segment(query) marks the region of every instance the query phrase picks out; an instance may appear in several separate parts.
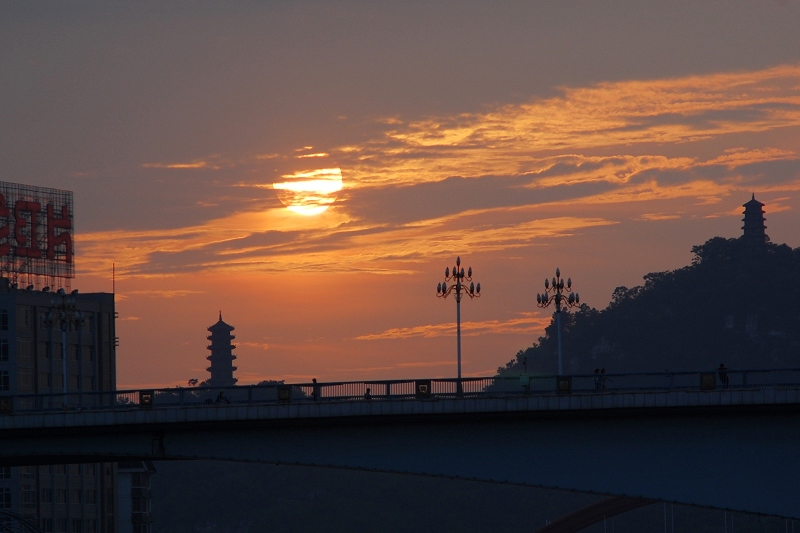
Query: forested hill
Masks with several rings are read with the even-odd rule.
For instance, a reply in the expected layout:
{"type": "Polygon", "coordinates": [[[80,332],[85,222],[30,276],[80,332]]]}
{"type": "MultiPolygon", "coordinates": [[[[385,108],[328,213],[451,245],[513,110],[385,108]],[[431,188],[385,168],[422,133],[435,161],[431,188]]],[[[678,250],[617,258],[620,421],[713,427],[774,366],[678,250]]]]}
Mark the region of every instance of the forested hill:
{"type": "MultiPolygon", "coordinates": [[[[716,237],[692,249],[694,257],[691,265],[672,271],[646,274],[642,286],[615,288],[610,305],[601,311],[583,304],[577,312],[562,315],[562,332],[564,371],[571,374],[591,373],[597,368],[605,368],[609,372],[713,369],[723,363],[730,369],[800,367],[800,249],[768,242],[755,247],[742,240],[716,237]]],[[[504,367],[497,369],[502,376],[520,374],[526,358],[528,373],[557,373],[557,331],[555,316],[543,335],[532,347],[520,352],[504,367]]]]}

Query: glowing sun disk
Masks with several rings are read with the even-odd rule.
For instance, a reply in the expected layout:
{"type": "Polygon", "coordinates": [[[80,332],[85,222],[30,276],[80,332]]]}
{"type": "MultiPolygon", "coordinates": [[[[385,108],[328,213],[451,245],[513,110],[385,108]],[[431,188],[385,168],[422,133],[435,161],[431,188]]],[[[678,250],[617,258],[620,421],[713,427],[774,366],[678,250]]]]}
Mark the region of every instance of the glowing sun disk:
{"type": "Polygon", "coordinates": [[[298,172],[282,176],[285,181],[273,183],[273,187],[277,192],[279,200],[290,210],[301,215],[311,216],[323,213],[336,199],[336,193],[342,189],[342,177],[340,168],[329,168],[298,172]]]}

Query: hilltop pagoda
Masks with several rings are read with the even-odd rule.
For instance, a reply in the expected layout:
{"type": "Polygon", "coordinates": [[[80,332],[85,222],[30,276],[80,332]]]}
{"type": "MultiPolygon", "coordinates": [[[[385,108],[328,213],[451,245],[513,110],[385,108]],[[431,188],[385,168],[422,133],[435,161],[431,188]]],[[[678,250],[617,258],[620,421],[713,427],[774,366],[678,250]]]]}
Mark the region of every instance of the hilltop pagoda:
{"type": "Polygon", "coordinates": [[[765,231],[766,230],[763,206],[766,205],[756,200],[753,192],[751,200],[744,204],[744,213],[743,223],[744,221],[742,240],[752,247],[760,247],[770,240],[765,231]]]}
{"type": "Polygon", "coordinates": [[[205,383],[208,387],[221,387],[234,386],[238,380],[233,377],[233,372],[238,368],[232,364],[236,356],[231,352],[237,347],[231,343],[235,336],[230,333],[236,328],[222,321],[222,316],[220,310],[219,321],[206,329],[211,333],[207,338],[212,343],[206,347],[212,352],[207,358],[211,364],[206,370],[212,375],[205,383]]]}

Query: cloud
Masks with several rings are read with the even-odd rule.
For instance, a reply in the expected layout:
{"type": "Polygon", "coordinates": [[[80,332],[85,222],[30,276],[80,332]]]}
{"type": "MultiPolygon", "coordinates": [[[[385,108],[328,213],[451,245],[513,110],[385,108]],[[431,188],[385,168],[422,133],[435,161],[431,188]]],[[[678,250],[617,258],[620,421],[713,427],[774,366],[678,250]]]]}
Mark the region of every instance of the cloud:
{"type": "Polygon", "coordinates": [[[407,122],[393,120],[386,122],[392,126],[383,136],[364,143],[345,146],[332,152],[339,157],[344,173],[358,186],[393,186],[440,180],[450,176],[514,175],[527,172],[541,164],[542,157],[559,152],[582,152],[601,149],[629,149],[637,145],[658,146],[689,143],[740,133],[755,133],[800,126],[800,94],[796,89],[800,81],[800,65],[784,65],[758,71],[724,73],[652,80],[634,80],[599,84],[589,87],[563,88],[561,96],[514,105],[500,105],[488,112],[431,117],[407,122]]]}
{"type": "Polygon", "coordinates": [[[194,162],[182,163],[146,163],[141,166],[147,168],[174,169],[199,169],[211,167],[207,161],[192,161],[194,162]]]}
{"type": "Polygon", "coordinates": [[[266,351],[270,349],[270,345],[268,343],[248,342],[237,342],[237,347],[253,348],[259,350],[266,351]]]}
{"type": "Polygon", "coordinates": [[[387,262],[391,272],[412,272],[417,264],[479,245],[483,253],[517,249],[630,220],[651,223],[685,217],[727,216],[731,210],[722,207],[731,195],[754,191],[784,195],[800,190],[800,157],[787,146],[775,146],[774,139],[800,136],[800,65],[783,65],[767,69],[648,80],[632,80],[561,89],[558,96],[489,108],[486,112],[426,117],[393,117],[380,119],[384,132],[346,146],[304,146],[288,153],[232,157],[215,155],[185,163],[148,163],[156,168],[204,168],[206,164],[240,169],[235,198],[225,203],[216,187],[213,198],[195,200],[214,209],[207,218],[183,227],[80,233],[81,273],[106,272],[115,261],[120,276],[170,276],[199,271],[381,272],[387,262]],[[294,167],[312,162],[325,165],[336,159],[345,185],[320,216],[299,217],[264,197],[248,198],[247,190],[269,194],[277,177],[308,174],[309,169],[294,167]]]}
{"type": "MultiPolygon", "coordinates": [[[[526,334],[537,333],[550,323],[551,317],[526,316],[505,320],[493,320],[469,322],[462,322],[462,336],[475,336],[489,334],[526,334]]],[[[356,340],[372,341],[377,340],[391,340],[416,337],[422,337],[429,338],[456,335],[456,325],[452,323],[446,324],[433,324],[402,328],[392,328],[379,333],[357,336],[356,340]]]]}
{"type": "Polygon", "coordinates": [[[673,220],[681,218],[680,214],[653,213],[645,213],[641,215],[640,219],[644,221],[654,221],[669,220],[673,220]]]}
{"type": "Polygon", "coordinates": [[[139,290],[127,291],[127,295],[133,295],[157,298],[170,298],[181,297],[194,294],[203,294],[203,291],[190,290],[176,289],[171,290],[139,290]]]}

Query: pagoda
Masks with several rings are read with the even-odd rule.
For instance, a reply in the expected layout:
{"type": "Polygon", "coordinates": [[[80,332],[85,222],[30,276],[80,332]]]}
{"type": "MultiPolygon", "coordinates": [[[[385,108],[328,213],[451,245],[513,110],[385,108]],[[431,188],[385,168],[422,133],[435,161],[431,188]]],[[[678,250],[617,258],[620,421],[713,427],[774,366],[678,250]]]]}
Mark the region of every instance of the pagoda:
{"type": "Polygon", "coordinates": [[[762,246],[769,241],[769,237],[765,232],[766,228],[765,224],[764,209],[763,211],[764,204],[756,200],[753,192],[751,200],[744,204],[743,233],[742,237],[743,241],[750,246],[757,247],[762,246]]]}
{"type": "Polygon", "coordinates": [[[207,358],[211,364],[206,370],[212,375],[205,383],[209,387],[221,387],[234,386],[238,380],[233,377],[233,372],[238,368],[232,364],[236,356],[231,352],[237,347],[231,343],[235,336],[230,333],[236,328],[222,321],[222,316],[220,311],[218,322],[207,328],[211,334],[206,338],[212,343],[206,347],[212,352],[207,358]]]}

